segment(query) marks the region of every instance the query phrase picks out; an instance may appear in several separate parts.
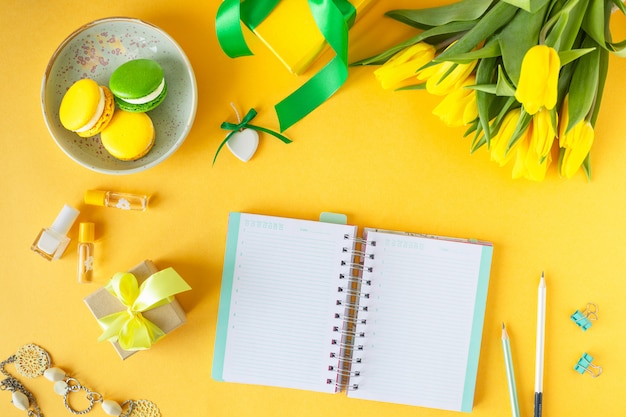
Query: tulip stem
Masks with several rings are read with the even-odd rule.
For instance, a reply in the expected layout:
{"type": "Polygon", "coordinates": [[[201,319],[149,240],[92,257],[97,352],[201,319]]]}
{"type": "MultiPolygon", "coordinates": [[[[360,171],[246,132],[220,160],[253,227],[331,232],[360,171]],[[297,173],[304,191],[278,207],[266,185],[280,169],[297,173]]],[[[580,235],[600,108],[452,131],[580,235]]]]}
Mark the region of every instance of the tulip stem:
{"type": "Polygon", "coordinates": [[[461,32],[456,34],[434,46],[437,51],[442,51],[447,48],[447,47],[461,38],[468,32],[466,30],[465,32],[461,32]]]}
{"type": "Polygon", "coordinates": [[[545,44],[548,32],[557,22],[560,18],[562,14],[567,14],[577,5],[580,0],[571,0],[560,10],[547,21],[542,28],[539,35],[539,44],[541,45],[545,44]]]}

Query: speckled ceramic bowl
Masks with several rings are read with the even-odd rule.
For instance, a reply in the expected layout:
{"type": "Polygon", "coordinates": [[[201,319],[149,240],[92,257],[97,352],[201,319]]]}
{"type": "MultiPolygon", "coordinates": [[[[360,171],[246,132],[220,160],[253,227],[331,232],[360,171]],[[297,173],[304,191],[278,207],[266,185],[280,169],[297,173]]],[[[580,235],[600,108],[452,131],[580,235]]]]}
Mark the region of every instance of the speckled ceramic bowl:
{"type": "Polygon", "coordinates": [[[184,141],[192,126],[197,108],[197,88],[194,73],[189,61],[180,46],[165,32],[149,23],[134,18],[114,17],[94,21],[80,28],[66,38],[51,57],[43,78],[41,93],[41,101],[44,118],[51,135],[63,152],[76,162],[94,171],[109,174],[128,174],[142,171],[161,163],[176,151],[184,141]],[[147,155],[135,161],[121,161],[111,156],[102,146],[99,135],[89,138],[82,138],[62,126],[59,119],[59,107],[64,94],[73,83],[82,78],[90,78],[102,85],[108,85],[110,74],[122,63],[139,58],[151,58],[162,66],[168,86],[168,95],[160,106],[148,113],[154,123],[156,135],[154,146],[147,155]]]}

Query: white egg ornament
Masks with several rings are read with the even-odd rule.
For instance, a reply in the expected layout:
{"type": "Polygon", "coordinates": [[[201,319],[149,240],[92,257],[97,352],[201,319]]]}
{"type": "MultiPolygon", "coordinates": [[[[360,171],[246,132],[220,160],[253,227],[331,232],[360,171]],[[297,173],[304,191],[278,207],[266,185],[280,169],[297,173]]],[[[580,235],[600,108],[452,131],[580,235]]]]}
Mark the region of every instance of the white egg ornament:
{"type": "Polygon", "coordinates": [[[245,162],[249,161],[255,153],[257,149],[259,141],[259,135],[254,129],[243,129],[233,133],[227,142],[227,146],[234,155],[242,161],[245,162]]]}

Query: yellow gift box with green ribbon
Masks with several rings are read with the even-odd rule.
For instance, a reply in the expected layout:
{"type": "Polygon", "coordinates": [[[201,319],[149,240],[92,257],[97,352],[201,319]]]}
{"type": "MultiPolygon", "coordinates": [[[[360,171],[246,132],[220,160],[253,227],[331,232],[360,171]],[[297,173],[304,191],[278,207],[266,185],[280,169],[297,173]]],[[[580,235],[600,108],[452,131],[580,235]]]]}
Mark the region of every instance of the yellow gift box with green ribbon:
{"type": "Polygon", "coordinates": [[[223,51],[231,58],[254,55],[247,44],[245,28],[252,32],[268,46],[293,73],[301,75],[328,46],[336,55],[321,69],[295,91],[275,105],[281,132],[299,121],[333,95],[346,81],[348,74],[348,31],[357,20],[375,0],[224,0],[218,9],[215,22],[217,38],[223,51]]]}
{"type": "MultiPolygon", "coordinates": [[[[300,0],[284,0],[279,2],[269,15],[256,27],[251,30],[279,59],[287,68],[291,72],[296,75],[302,75],[328,47],[326,40],[318,27],[306,1],[300,0]]],[[[353,5],[356,13],[355,21],[361,17],[374,0],[353,0],[349,2],[353,5]]]]}
{"type": "Polygon", "coordinates": [[[152,261],[147,260],[128,271],[115,274],[104,287],[86,297],[84,301],[98,322],[103,331],[98,341],[110,341],[121,358],[125,359],[137,351],[148,349],[167,334],[185,323],[186,319],[184,311],[176,299],[174,295],[192,289],[172,267],[159,271],[152,261]]]}

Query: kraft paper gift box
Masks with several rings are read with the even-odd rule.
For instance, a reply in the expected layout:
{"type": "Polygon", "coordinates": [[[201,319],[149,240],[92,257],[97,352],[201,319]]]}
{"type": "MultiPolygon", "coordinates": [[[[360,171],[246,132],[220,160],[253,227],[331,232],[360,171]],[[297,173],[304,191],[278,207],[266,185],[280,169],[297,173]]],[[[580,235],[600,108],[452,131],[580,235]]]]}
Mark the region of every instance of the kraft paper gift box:
{"type": "MultiPolygon", "coordinates": [[[[292,73],[299,75],[306,71],[328,46],[316,23],[306,0],[282,0],[263,21],[253,31],[258,38],[275,54],[292,73]]],[[[376,0],[353,0],[349,2],[356,8],[356,21],[364,14],[367,9],[376,0]]]]}
{"type": "MultiPolygon", "coordinates": [[[[171,302],[142,313],[144,317],[152,322],[167,334],[168,334],[186,322],[186,317],[184,311],[176,299],[174,298],[171,302]]],[[[85,297],[84,301],[96,320],[114,313],[126,310],[125,306],[104,287],[85,297]]],[[[139,284],[159,270],[152,261],[146,260],[128,271],[136,277],[139,284]]],[[[138,351],[123,350],[118,342],[111,342],[118,355],[124,360],[138,351]]]]}

